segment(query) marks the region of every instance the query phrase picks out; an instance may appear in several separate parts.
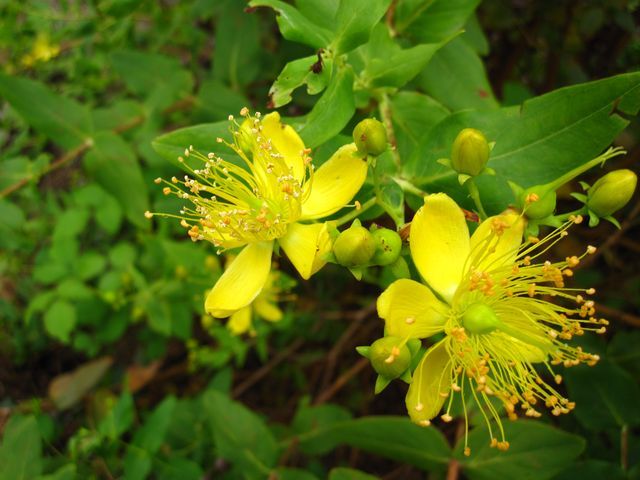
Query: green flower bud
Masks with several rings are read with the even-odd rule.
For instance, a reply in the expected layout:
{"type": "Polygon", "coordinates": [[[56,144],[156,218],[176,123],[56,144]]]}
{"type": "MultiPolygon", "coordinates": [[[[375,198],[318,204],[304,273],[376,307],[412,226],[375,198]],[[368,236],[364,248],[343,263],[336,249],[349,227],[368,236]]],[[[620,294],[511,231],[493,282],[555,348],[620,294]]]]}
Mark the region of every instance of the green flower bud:
{"type": "Polygon", "coordinates": [[[485,137],[480,131],[470,128],[466,128],[460,132],[453,143],[451,155],[451,166],[457,173],[473,176],[479,175],[485,167],[488,161],[490,150],[489,145],[485,137]]]}
{"type": "Polygon", "coordinates": [[[369,352],[369,358],[374,369],[378,374],[387,379],[392,379],[400,377],[409,367],[411,362],[411,353],[408,347],[404,345],[400,338],[391,336],[387,336],[375,341],[371,346],[369,352]]]}
{"type": "Polygon", "coordinates": [[[372,234],[358,222],[355,222],[350,228],[340,233],[333,245],[333,252],[339,264],[348,267],[353,267],[362,266],[368,264],[376,250],[376,242],[372,234]]]}
{"type": "Polygon", "coordinates": [[[384,125],[378,120],[370,118],[363,120],[357,124],[353,131],[353,135],[354,141],[359,151],[363,154],[377,156],[383,153],[387,148],[387,135],[384,125]]]}
{"type": "Polygon", "coordinates": [[[238,146],[247,156],[252,155],[255,145],[255,141],[254,136],[251,130],[254,128],[252,119],[246,118],[242,123],[240,127],[235,134],[238,146]]]}
{"type": "Polygon", "coordinates": [[[491,307],[483,303],[475,303],[468,307],[462,316],[462,324],[465,329],[471,333],[476,334],[484,334],[489,333],[497,329],[501,323],[499,319],[491,307]]]}
{"type": "Polygon", "coordinates": [[[606,217],[611,215],[626,205],[632,197],[636,187],[637,181],[637,176],[633,171],[626,169],[621,169],[609,173],[599,179],[587,192],[587,207],[594,213],[600,217],[606,217]]]}
{"type": "Polygon", "coordinates": [[[548,217],[555,212],[557,195],[554,190],[549,191],[545,186],[535,186],[527,188],[521,195],[520,200],[521,206],[525,212],[525,214],[529,219],[538,220],[548,217]]]}
{"type": "Polygon", "coordinates": [[[396,261],[400,255],[402,246],[402,240],[397,232],[386,228],[379,228],[372,231],[373,238],[375,239],[376,247],[375,253],[370,262],[375,265],[389,265],[396,261]]]}

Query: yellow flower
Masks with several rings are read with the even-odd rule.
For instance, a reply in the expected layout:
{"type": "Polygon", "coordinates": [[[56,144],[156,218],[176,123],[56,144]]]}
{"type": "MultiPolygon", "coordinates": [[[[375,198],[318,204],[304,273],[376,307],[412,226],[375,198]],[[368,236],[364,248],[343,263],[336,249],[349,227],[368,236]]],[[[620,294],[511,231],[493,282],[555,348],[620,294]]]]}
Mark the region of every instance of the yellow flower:
{"type": "MultiPolygon", "coordinates": [[[[302,223],[327,217],[347,205],[363,184],[367,173],[367,162],[357,154],[355,144],[344,145],[315,172],[309,156],[310,152],[292,127],[281,123],[276,111],[263,117],[258,113],[253,116],[244,108],[241,113],[246,118],[241,125],[235,124],[231,115],[233,142],[229,146],[242,161],[238,164],[212,153],[205,156],[189,147],[184,155],[200,159],[203,165],[180,181],[174,176],[164,189],[165,194],[173,194],[193,204],[181,210],[181,223],[194,241],[208,240],[221,250],[238,247],[244,247],[210,292],[205,302],[205,311],[216,317],[227,317],[249,305],[260,293],[269,277],[272,253],[276,241],[305,280],[326,264],[323,256],[332,249],[326,223],[302,223]]],[[[147,212],[147,218],[155,215],[147,212]]]]}
{"type": "MultiPolygon", "coordinates": [[[[379,297],[377,305],[379,316],[385,320],[387,334],[405,339],[424,338],[443,332],[444,338],[428,349],[415,370],[406,398],[408,413],[414,422],[426,426],[446,406],[442,419],[449,422],[452,403],[456,393],[460,394],[468,430],[465,400],[474,399],[485,419],[491,436],[491,445],[503,450],[509,448],[493,398],[501,402],[510,418],[516,418],[519,411],[530,417],[537,417],[541,406],[549,407],[554,415],[567,413],[575,406],[539,375],[534,365],[539,364],[559,383],[563,380],[553,369],[555,365],[573,366],[582,362],[593,365],[599,358],[563,342],[590,329],[602,333],[607,322],[594,318],[594,302],[584,297],[596,291],[565,288],[564,281],[583,257],[573,256],[557,263],[541,262],[538,258],[565,235],[570,224],[582,221],[579,216],[541,240],[533,238],[522,244],[523,218],[512,212],[484,220],[470,238],[463,212],[446,194],[428,195],[411,223],[410,249],[413,260],[426,284],[406,279],[396,281],[379,297]],[[551,303],[549,297],[564,300],[567,306],[551,303]],[[496,420],[498,432],[493,432],[491,419],[496,420]]],[[[595,252],[595,247],[589,247],[584,255],[595,252]]]]}

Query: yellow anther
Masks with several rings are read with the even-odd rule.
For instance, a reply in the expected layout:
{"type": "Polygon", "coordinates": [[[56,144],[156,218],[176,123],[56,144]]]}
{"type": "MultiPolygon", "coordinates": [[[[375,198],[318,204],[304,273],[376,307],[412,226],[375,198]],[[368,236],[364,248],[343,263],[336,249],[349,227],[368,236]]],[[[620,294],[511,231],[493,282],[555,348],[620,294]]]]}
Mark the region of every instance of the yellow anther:
{"type": "Polygon", "coordinates": [[[593,246],[589,245],[587,248],[587,253],[590,254],[594,254],[596,251],[597,250],[595,246],[593,246]]]}
{"type": "Polygon", "coordinates": [[[152,218],[154,214],[149,211],[145,211],[144,216],[148,219],[152,218]]]}
{"type": "Polygon", "coordinates": [[[441,416],[441,418],[442,420],[447,423],[451,422],[453,418],[450,414],[446,413],[441,416]]]}
{"type": "Polygon", "coordinates": [[[159,184],[162,182],[162,178],[158,177],[155,180],[154,178],[154,183],[159,184]]]}
{"type": "Polygon", "coordinates": [[[168,187],[164,187],[163,190],[162,189],[164,195],[169,195],[171,193],[171,189],[168,187]]]}
{"type": "Polygon", "coordinates": [[[428,420],[422,420],[418,422],[418,426],[419,425],[423,427],[427,427],[432,423],[428,420]]]}
{"type": "Polygon", "coordinates": [[[471,453],[471,450],[468,446],[464,448],[464,455],[468,457],[469,457],[471,453]]]}
{"type": "Polygon", "coordinates": [[[415,410],[419,412],[423,410],[424,409],[424,405],[422,403],[418,403],[415,407],[415,410]]]}
{"type": "Polygon", "coordinates": [[[408,317],[405,319],[405,323],[409,325],[410,325],[416,322],[414,317],[408,317]]]}

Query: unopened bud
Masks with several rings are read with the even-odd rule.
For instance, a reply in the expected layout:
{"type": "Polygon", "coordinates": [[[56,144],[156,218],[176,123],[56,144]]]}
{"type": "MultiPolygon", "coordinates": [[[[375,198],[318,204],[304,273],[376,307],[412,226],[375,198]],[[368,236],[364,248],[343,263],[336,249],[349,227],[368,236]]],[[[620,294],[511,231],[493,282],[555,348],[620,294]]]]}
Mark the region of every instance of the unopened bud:
{"type": "Polygon", "coordinates": [[[409,367],[411,362],[411,353],[408,347],[402,344],[402,340],[398,337],[386,336],[374,342],[370,347],[369,356],[372,365],[375,371],[380,375],[388,379],[392,379],[400,377],[409,367]]]}
{"type": "Polygon", "coordinates": [[[359,151],[363,154],[377,156],[383,153],[387,148],[387,137],[384,125],[380,121],[371,118],[360,121],[353,130],[353,135],[354,141],[359,151]]]}
{"type": "Polygon", "coordinates": [[[372,232],[373,238],[375,239],[376,247],[375,253],[370,262],[375,265],[389,265],[396,261],[400,255],[402,247],[402,240],[397,232],[386,228],[378,228],[372,232]]]}
{"type": "Polygon", "coordinates": [[[625,206],[632,197],[636,187],[637,181],[637,176],[633,171],[626,169],[622,169],[613,171],[600,178],[593,186],[589,188],[587,195],[587,207],[594,213],[600,217],[606,217],[611,215],[625,206]]]}
{"type": "Polygon", "coordinates": [[[252,154],[254,148],[255,142],[254,135],[251,130],[254,128],[253,123],[254,121],[250,118],[246,118],[242,123],[239,129],[235,133],[236,141],[239,148],[248,156],[252,154]]]}
{"type": "Polygon", "coordinates": [[[462,316],[462,326],[469,332],[475,334],[487,334],[497,329],[501,322],[492,308],[483,303],[474,303],[468,307],[462,316]]]}
{"type": "Polygon", "coordinates": [[[460,174],[475,176],[480,174],[485,167],[488,161],[490,150],[489,145],[485,137],[480,131],[470,128],[462,130],[456,138],[453,144],[451,155],[451,164],[453,169],[460,174]]]}
{"type": "Polygon", "coordinates": [[[368,264],[376,250],[376,242],[372,234],[357,221],[349,228],[339,234],[333,245],[333,252],[339,264],[348,267],[362,266],[368,264]]]}
{"type": "Polygon", "coordinates": [[[524,211],[527,218],[535,220],[543,219],[550,216],[555,212],[557,196],[555,191],[550,191],[543,186],[534,186],[526,189],[522,194],[520,200],[520,204],[524,211]]]}

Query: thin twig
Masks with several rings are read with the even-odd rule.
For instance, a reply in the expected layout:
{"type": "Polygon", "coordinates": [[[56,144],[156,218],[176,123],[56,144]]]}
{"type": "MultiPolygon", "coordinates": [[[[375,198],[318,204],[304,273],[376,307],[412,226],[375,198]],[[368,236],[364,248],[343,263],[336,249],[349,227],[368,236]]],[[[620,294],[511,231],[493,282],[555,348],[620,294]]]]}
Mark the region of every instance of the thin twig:
{"type": "Polygon", "coordinates": [[[313,405],[319,405],[326,402],[332,398],[356,375],[362,370],[369,365],[369,359],[365,358],[362,358],[349,369],[340,376],[330,387],[325,390],[317,397],[313,403],[313,405]]]}
{"type": "Polygon", "coordinates": [[[280,352],[267,363],[257,370],[244,381],[234,388],[232,392],[232,397],[237,398],[239,397],[263,378],[274,368],[285,360],[294,353],[305,343],[303,339],[299,338],[293,342],[290,346],[280,352]]]}
{"type": "Polygon", "coordinates": [[[640,317],[622,311],[596,302],[595,306],[596,310],[601,313],[608,317],[616,319],[628,324],[636,327],[640,327],[640,317]]]}

